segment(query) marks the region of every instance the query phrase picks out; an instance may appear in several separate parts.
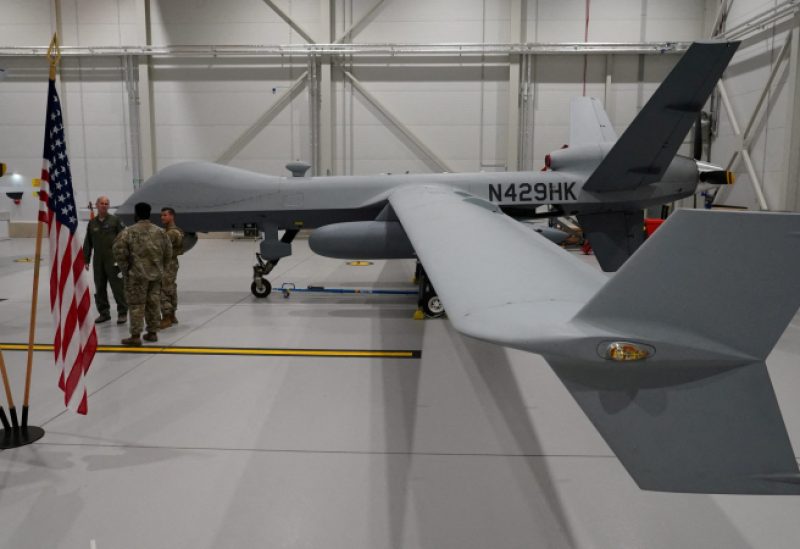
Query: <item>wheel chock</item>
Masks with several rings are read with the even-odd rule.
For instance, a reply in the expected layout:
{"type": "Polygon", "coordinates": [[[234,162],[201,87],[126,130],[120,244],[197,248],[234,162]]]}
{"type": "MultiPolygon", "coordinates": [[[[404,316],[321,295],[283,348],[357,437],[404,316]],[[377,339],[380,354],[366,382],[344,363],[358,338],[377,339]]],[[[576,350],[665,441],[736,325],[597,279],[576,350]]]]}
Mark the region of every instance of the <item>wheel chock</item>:
{"type": "Polygon", "coordinates": [[[413,316],[414,321],[415,320],[424,320],[425,316],[423,310],[419,307],[415,312],[413,316]]]}
{"type": "Polygon", "coordinates": [[[293,292],[296,288],[296,284],[289,282],[291,283],[283,283],[281,287],[282,294],[285,299],[287,299],[290,297],[292,290],[293,292]]]}

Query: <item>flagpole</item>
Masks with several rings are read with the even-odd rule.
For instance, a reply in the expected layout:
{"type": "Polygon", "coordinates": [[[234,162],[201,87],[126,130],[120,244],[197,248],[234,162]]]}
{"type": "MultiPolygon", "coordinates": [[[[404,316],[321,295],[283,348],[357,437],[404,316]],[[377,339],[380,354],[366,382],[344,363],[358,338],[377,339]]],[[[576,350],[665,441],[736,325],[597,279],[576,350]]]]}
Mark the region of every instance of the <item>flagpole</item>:
{"type": "MultiPolygon", "coordinates": [[[[9,408],[9,410],[13,410],[14,406],[13,399],[10,388],[10,384],[7,373],[6,367],[1,349],[0,352],[0,374],[2,375],[3,383],[9,408]]],[[[12,428],[6,415],[4,408],[0,404],[0,420],[6,433],[10,432],[11,428],[12,428]]]]}
{"type": "MultiPolygon", "coordinates": [[[[21,428],[17,424],[16,412],[13,401],[9,400],[9,404],[13,433],[13,440],[9,441],[8,436],[4,437],[4,441],[0,443],[0,447],[13,447],[31,443],[40,438],[44,435],[44,430],[38,427],[28,427],[28,417],[33,356],[40,271],[41,255],[44,222],[37,216],[37,231],[35,248],[34,271],[28,344],[26,375],[21,428]],[[9,446],[4,446],[5,442],[9,446]]],[[[61,56],[56,32],[54,34],[46,55],[50,63],[49,72],[49,79],[55,81],[57,66],[61,56]]],[[[7,390],[7,398],[11,398],[10,392],[7,390]]],[[[5,376],[5,368],[2,372],[5,376]]]]}
{"type": "MultiPolygon", "coordinates": [[[[43,228],[44,222],[37,217],[37,232],[34,265],[34,272],[32,302],[31,307],[31,317],[29,331],[27,362],[25,390],[24,395],[22,425],[27,428],[27,422],[32,372],[33,353],[38,296],[38,292],[43,232],[43,228]]],[[[54,33],[49,47],[47,52],[47,56],[50,64],[49,71],[49,79],[55,82],[57,66],[61,56],[58,42],[57,33],[54,33]]]]}
{"type": "MultiPolygon", "coordinates": [[[[33,352],[35,333],[36,316],[37,310],[41,255],[41,251],[43,234],[43,223],[40,219],[37,224],[37,232],[34,265],[33,292],[31,306],[31,314],[29,330],[26,377],[24,397],[22,413],[22,427],[27,429],[30,390],[32,373],[33,352]]],[[[11,408],[12,424],[16,420],[14,408],[11,408]]]]}

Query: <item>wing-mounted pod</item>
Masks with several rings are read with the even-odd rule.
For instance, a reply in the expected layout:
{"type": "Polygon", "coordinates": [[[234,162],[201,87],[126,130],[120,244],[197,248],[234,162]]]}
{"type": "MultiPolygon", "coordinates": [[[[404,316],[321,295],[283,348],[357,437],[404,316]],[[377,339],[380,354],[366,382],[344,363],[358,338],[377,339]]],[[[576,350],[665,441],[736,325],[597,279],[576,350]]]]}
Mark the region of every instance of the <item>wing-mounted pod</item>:
{"type": "Polygon", "coordinates": [[[374,221],[345,222],[328,225],[316,229],[309,238],[309,245],[316,254],[339,259],[410,259],[416,257],[416,253],[403,228],[393,211],[388,203],[374,221]]]}
{"type": "MultiPolygon", "coordinates": [[[[417,259],[417,254],[402,225],[390,204],[387,204],[374,221],[365,221],[337,223],[321,227],[315,230],[309,238],[309,245],[316,254],[337,259],[355,259],[372,260],[395,259],[417,259]]],[[[559,244],[565,240],[567,234],[557,229],[545,226],[524,224],[533,231],[540,234],[552,242],[559,244]]],[[[493,211],[499,211],[494,204],[457,190],[455,194],[462,196],[467,200],[493,211]]]]}

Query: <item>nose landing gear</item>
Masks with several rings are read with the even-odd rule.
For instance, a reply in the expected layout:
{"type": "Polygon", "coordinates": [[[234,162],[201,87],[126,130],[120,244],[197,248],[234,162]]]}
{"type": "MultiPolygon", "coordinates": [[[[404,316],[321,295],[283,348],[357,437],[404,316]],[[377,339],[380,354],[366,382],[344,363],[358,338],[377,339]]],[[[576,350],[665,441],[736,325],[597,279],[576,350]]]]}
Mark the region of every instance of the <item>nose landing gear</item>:
{"type": "Polygon", "coordinates": [[[258,298],[267,298],[271,292],[272,288],[271,284],[265,277],[274,267],[277,261],[264,261],[260,253],[256,253],[256,263],[253,267],[253,281],[250,288],[253,295],[258,298]]]}
{"type": "Polygon", "coordinates": [[[266,298],[271,292],[272,287],[270,282],[267,279],[261,278],[257,281],[254,281],[251,285],[251,291],[254,296],[260,298],[266,298]]]}
{"type": "Polygon", "coordinates": [[[276,228],[273,228],[269,231],[265,230],[265,239],[261,242],[260,247],[261,251],[256,253],[256,263],[253,267],[253,280],[250,288],[253,295],[258,298],[265,298],[269,296],[272,290],[272,285],[265,277],[272,271],[282,257],[285,257],[291,254],[291,244],[296,235],[299,233],[299,229],[289,229],[285,230],[284,234],[278,241],[276,228]],[[263,259],[266,255],[267,260],[263,259]]]}

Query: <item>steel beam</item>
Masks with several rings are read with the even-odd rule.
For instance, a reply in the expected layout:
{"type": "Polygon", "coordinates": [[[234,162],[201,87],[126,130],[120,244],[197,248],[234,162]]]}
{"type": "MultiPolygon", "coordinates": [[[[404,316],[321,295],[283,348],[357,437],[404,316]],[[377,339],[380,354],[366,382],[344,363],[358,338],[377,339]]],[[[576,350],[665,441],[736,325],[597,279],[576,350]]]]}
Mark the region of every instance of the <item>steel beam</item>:
{"type": "Polygon", "coordinates": [[[319,122],[320,126],[319,135],[319,167],[318,171],[319,175],[333,175],[333,171],[334,157],[333,153],[334,147],[334,122],[332,69],[330,60],[324,57],[321,61],[319,74],[320,84],[319,89],[320,95],[319,110],[319,122]]]}
{"type": "Polygon", "coordinates": [[[515,171],[519,170],[520,146],[520,121],[520,99],[521,95],[520,76],[520,55],[510,55],[509,64],[508,103],[506,157],[506,170],[515,171]]]}
{"type": "Polygon", "coordinates": [[[307,94],[309,109],[309,132],[311,155],[312,175],[319,175],[319,118],[319,78],[318,74],[319,68],[319,60],[313,56],[308,59],[307,80],[307,94]]]}
{"type": "Polygon", "coordinates": [[[143,181],[153,175],[158,168],[155,127],[154,91],[151,76],[151,68],[149,58],[136,57],[136,62],[135,66],[137,71],[139,92],[138,96],[139,116],[139,148],[141,157],[140,176],[143,181]]]}
{"type": "Polygon", "coordinates": [[[732,129],[738,140],[737,149],[732,155],[727,166],[727,170],[734,170],[740,158],[744,162],[760,206],[762,210],[769,210],[761,182],[756,173],[749,151],[750,146],[753,140],[751,133],[761,115],[763,106],[775,79],[783,67],[783,62],[790,50],[793,36],[790,34],[783,46],[771,70],[770,74],[754,109],[743,132],[741,131],[724,84],[722,80],[717,85],[722,101],[730,120],[732,129]]]}
{"type": "Polygon", "coordinates": [[[141,115],[140,108],[141,104],[139,82],[139,68],[138,61],[132,56],[126,56],[124,62],[125,87],[128,99],[128,118],[130,141],[130,161],[133,190],[139,189],[144,179],[142,171],[142,162],[141,115]]]}
{"type": "Polygon", "coordinates": [[[750,177],[753,188],[758,200],[760,208],[767,211],[769,210],[762,188],[761,182],[756,173],[748,151],[743,142],[741,130],[724,84],[721,79],[716,86],[718,90],[729,119],[733,131],[738,140],[737,149],[733,154],[726,168],[728,170],[733,170],[739,158],[743,159],[750,177]]]}
{"type": "Polygon", "coordinates": [[[352,43],[352,38],[367,24],[379,8],[383,5],[386,0],[378,0],[378,1],[363,17],[349,26],[334,42],[334,44],[340,44],[345,42],[345,40],[352,43]]]}
{"type": "Polygon", "coordinates": [[[764,87],[751,117],[742,135],[743,147],[748,148],[752,140],[751,131],[760,117],[761,108],[768,95],[776,76],[780,73],[783,61],[789,52],[792,41],[792,34],[789,34],[773,66],[767,82],[764,87]]]}
{"type": "Polygon", "coordinates": [[[351,83],[359,92],[367,100],[403,134],[405,138],[424,154],[426,162],[432,167],[440,171],[449,172],[453,170],[420,139],[406,126],[381,104],[379,100],[364,87],[352,73],[342,68],[343,73],[351,83]]]}
{"type": "MultiPolygon", "coordinates": [[[[318,135],[318,158],[315,172],[320,175],[333,175],[334,161],[334,129],[335,125],[333,105],[333,98],[334,90],[332,78],[331,56],[321,56],[318,76],[319,84],[318,122],[319,126],[318,135]]],[[[324,34],[323,39],[327,42],[333,38],[334,28],[335,9],[334,0],[320,0],[320,14],[324,34]]]]}
{"type": "Polygon", "coordinates": [[[722,33],[722,26],[725,18],[729,12],[733,0],[721,0],[720,4],[716,13],[714,21],[711,28],[711,37],[717,36],[722,33]]]}
{"type": "MultiPolygon", "coordinates": [[[[598,55],[621,54],[659,55],[681,53],[687,50],[691,42],[592,43],[566,42],[562,43],[512,43],[492,44],[474,43],[452,44],[355,44],[345,43],[323,44],[251,45],[110,46],[106,47],[65,46],[61,48],[62,57],[110,57],[130,55],[181,58],[207,58],[240,57],[279,58],[280,62],[285,64],[285,57],[308,55],[403,57],[428,57],[446,56],[468,59],[487,57],[503,57],[514,54],[557,55],[598,55]]],[[[0,46],[0,57],[40,57],[46,54],[48,46],[0,46]]]]}
{"type": "Polygon", "coordinates": [[[769,208],[763,191],[761,182],[757,175],[748,150],[746,149],[742,149],[739,156],[743,159],[748,173],[750,176],[757,199],[762,210],[769,211],[769,208]]]}
{"type": "Polygon", "coordinates": [[[305,85],[307,80],[308,70],[299,76],[292,84],[271,107],[222,153],[216,158],[215,162],[222,164],[227,164],[259,133],[281,112],[302,89],[305,85]]]}
{"type": "MultiPolygon", "coordinates": [[[[519,171],[521,154],[520,145],[520,130],[521,126],[520,121],[521,110],[520,106],[522,94],[521,83],[521,55],[517,53],[509,53],[509,77],[507,105],[508,114],[507,118],[506,169],[512,171],[519,171]]],[[[510,0],[509,38],[515,42],[523,42],[523,31],[522,26],[525,19],[523,15],[525,7],[522,0],[510,0]]]]}
{"type": "MultiPolygon", "coordinates": [[[[138,177],[142,182],[153,175],[157,168],[155,133],[154,93],[151,76],[152,66],[152,60],[151,56],[137,55],[131,57],[131,76],[136,82],[135,104],[139,127],[130,129],[132,143],[135,137],[138,141],[138,152],[140,163],[138,173],[138,177]]],[[[148,45],[151,41],[151,30],[150,1],[137,2],[136,12],[137,30],[137,40],[148,45]]],[[[140,183],[136,180],[137,176],[133,171],[133,187],[140,183]]],[[[128,117],[133,120],[134,112],[128,117]]]]}
{"type": "Polygon", "coordinates": [[[789,96],[792,97],[790,119],[786,122],[790,129],[790,135],[785,144],[785,157],[787,161],[787,174],[785,198],[786,208],[795,211],[800,211],[800,24],[800,16],[795,16],[798,20],[791,32],[793,37],[789,63],[789,96]]]}
{"type": "Polygon", "coordinates": [[[718,38],[731,39],[742,39],[762,31],[773,25],[787,20],[795,16],[800,10],[800,4],[795,0],[786,0],[780,4],[767,9],[727,29],[717,35],[718,38]]]}
{"type": "Polygon", "coordinates": [[[739,124],[731,103],[723,80],[721,79],[717,84],[717,88],[729,118],[730,123],[734,132],[737,137],[741,136],[741,132],[739,124]]]}
{"type": "Polygon", "coordinates": [[[266,4],[283,20],[309,44],[315,44],[315,42],[308,33],[277,5],[271,0],[261,0],[266,4]]]}

